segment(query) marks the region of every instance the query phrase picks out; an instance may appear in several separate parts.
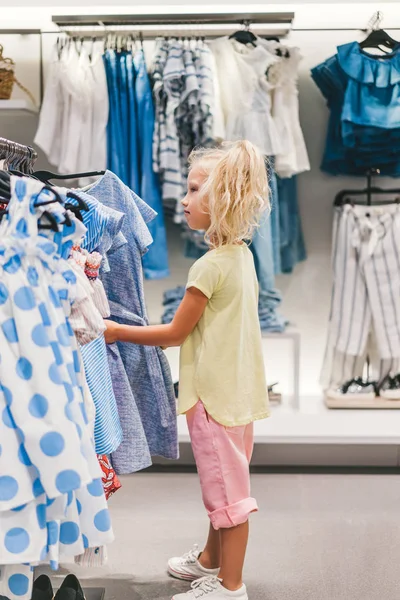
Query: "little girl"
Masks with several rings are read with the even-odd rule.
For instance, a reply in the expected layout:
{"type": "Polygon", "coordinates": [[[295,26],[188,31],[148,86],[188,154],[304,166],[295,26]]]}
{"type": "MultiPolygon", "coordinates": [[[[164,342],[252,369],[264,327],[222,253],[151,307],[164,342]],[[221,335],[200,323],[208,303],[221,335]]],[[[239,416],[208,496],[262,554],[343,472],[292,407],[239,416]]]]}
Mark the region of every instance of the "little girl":
{"type": "Polygon", "coordinates": [[[200,597],[212,600],[248,600],[242,574],[249,530],[248,515],[258,510],[256,500],[250,496],[249,465],[253,449],[253,421],[269,416],[268,397],[263,360],[260,328],[258,318],[258,286],[252,254],[246,243],[250,241],[263,212],[269,208],[267,175],[263,156],[249,141],[225,144],[221,149],[194,151],[191,156],[187,195],[182,202],[189,228],[203,231],[210,250],[191,267],[184,298],[171,324],[145,327],[126,326],[107,321],[106,341],[110,343],[117,341],[162,347],[181,346],[179,388],[179,413],[186,415],[194,455],[201,484],[203,499],[210,521],[210,526],[207,544],[201,553],[195,548],[187,554],[169,561],[168,570],[173,577],[194,582],[189,593],[175,595],[173,600],[194,600],[200,597]]]}

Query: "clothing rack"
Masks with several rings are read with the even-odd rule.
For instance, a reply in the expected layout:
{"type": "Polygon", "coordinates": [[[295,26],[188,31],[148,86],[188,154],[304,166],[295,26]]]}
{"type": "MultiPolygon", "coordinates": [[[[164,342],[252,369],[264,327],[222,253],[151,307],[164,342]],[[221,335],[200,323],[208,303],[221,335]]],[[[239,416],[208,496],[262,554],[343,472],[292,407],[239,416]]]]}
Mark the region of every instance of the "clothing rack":
{"type": "Polygon", "coordinates": [[[38,157],[37,152],[32,148],[4,138],[0,138],[0,160],[4,160],[7,166],[16,162],[22,172],[29,173],[38,157]]]}
{"type": "Polygon", "coordinates": [[[281,38],[289,33],[294,16],[294,12],[270,13],[228,13],[166,14],[112,15],[79,15],[53,16],[52,20],[63,32],[72,35],[81,33],[89,37],[100,37],[110,33],[119,34],[139,33],[141,39],[154,39],[163,35],[177,37],[190,35],[211,38],[223,36],[232,31],[235,26],[247,28],[251,25],[259,35],[273,35],[281,38]]]}

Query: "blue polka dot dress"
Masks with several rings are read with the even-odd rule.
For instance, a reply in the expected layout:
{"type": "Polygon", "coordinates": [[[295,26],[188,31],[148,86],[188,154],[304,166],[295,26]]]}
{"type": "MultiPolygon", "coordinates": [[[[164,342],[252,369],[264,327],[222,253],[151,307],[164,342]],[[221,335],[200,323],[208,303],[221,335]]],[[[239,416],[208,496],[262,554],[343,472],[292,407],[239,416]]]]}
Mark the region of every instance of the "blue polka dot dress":
{"type": "Polygon", "coordinates": [[[44,210],[51,210],[60,225],[64,222],[64,209],[58,202],[41,208],[34,206],[52,200],[52,193],[44,189],[39,181],[11,177],[12,195],[7,216],[0,224],[0,566],[0,595],[23,600],[30,597],[32,574],[31,567],[45,561],[57,569],[59,560],[83,553],[85,548],[105,545],[114,539],[101,480],[101,472],[94,449],[83,398],[84,375],[76,339],[68,320],[76,279],[67,262],[71,246],[85,231],[81,223],[71,216],[71,227],[61,226],[60,234],[38,231],[38,219],[44,210]]]}

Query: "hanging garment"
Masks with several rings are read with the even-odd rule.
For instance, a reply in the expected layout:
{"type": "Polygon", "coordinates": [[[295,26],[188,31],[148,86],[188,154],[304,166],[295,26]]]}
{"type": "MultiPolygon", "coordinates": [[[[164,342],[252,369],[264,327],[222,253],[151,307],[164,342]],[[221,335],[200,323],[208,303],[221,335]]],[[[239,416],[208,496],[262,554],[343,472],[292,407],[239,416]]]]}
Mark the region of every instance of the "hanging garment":
{"type": "Polygon", "coordinates": [[[143,268],[146,279],[157,279],[169,276],[168,255],[166,233],[160,187],[157,174],[153,172],[152,155],[152,150],[154,126],[154,110],[152,92],[143,51],[139,50],[134,57],[134,65],[136,73],[135,88],[137,107],[138,138],[140,142],[140,184],[136,188],[131,185],[131,189],[137,190],[138,195],[143,198],[152,209],[156,211],[157,215],[148,225],[149,230],[153,239],[153,243],[143,258],[143,268]]]}
{"type": "Polygon", "coordinates": [[[96,414],[94,432],[96,454],[110,454],[116,450],[121,444],[123,437],[121,425],[118,412],[117,403],[114,393],[108,361],[104,335],[100,335],[98,338],[81,347],[81,351],[84,364],[87,383],[96,408],[96,414]]]}
{"type": "Polygon", "coordinates": [[[107,345],[108,364],[110,369],[114,392],[117,402],[118,412],[123,434],[121,444],[111,455],[112,464],[116,471],[120,475],[133,473],[148,468],[152,463],[149,446],[136,400],[117,344],[107,345]]]}
{"type": "MultiPolygon", "coordinates": [[[[92,303],[92,308],[86,308],[83,315],[78,309],[72,324],[78,331],[80,322],[79,338],[86,377],[91,397],[96,407],[96,415],[94,428],[96,452],[100,454],[109,454],[118,448],[121,443],[123,434],[118,414],[117,402],[114,394],[104,337],[102,333],[105,328],[101,315],[93,304],[94,298],[92,288],[85,274],[81,272],[76,274],[80,279],[82,287],[87,291],[79,300],[87,305],[92,303]],[[93,326],[93,320],[97,325],[93,326]]],[[[88,205],[89,211],[83,211],[83,222],[87,229],[86,233],[81,243],[82,248],[91,251],[97,248],[101,249],[104,253],[108,252],[120,232],[124,215],[101,204],[94,198],[79,190],[74,190],[88,205]]],[[[86,264],[86,256],[82,255],[83,268],[86,264]]],[[[70,203],[77,204],[76,200],[69,198],[70,203]]],[[[122,243],[126,243],[125,237],[122,243]]]]}
{"type": "MultiPolygon", "coordinates": [[[[2,351],[0,370],[1,391],[0,396],[0,436],[2,447],[0,458],[0,526],[5,535],[0,538],[0,565],[47,562],[57,569],[59,557],[71,557],[92,545],[101,545],[112,540],[112,531],[104,493],[98,493],[96,485],[101,485],[101,474],[90,436],[82,393],[82,372],[78,347],[65,313],[67,303],[73,301],[75,278],[65,258],[73,243],[80,240],[85,231],[83,225],[71,215],[72,225],[63,225],[66,213],[60,203],[36,206],[55,198],[39,181],[11,177],[12,195],[8,210],[9,218],[0,224],[1,253],[0,281],[1,293],[0,320],[0,344],[2,351]],[[38,219],[44,210],[51,211],[62,229],[59,233],[38,231],[38,219]]],[[[30,582],[19,577],[21,595],[28,593],[30,582]]],[[[19,595],[13,588],[17,581],[11,576],[6,580],[14,598],[19,595]]],[[[2,575],[11,571],[2,567],[2,575]]],[[[15,571],[19,576],[28,574],[15,571]]]]}
{"type": "MultiPolygon", "coordinates": [[[[398,361],[400,357],[400,250],[399,241],[400,213],[398,205],[376,206],[352,206],[346,205],[335,213],[332,263],[334,276],[327,348],[323,369],[323,379],[326,385],[337,379],[340,368],[345,376],[356,367],[358,357],[365,361],[370,336],[373,331],[376,347],[375,354],[383,361],[398,361]]],[[[334,382],[342,384],[346,381],[334,382]]]]}
{"type": "MultiPolygon", "coordinates": [[[[79,54],[74,43],[65,48],[61,56],[59,67],[61,74],[63,101],[63,119],[61,135],[61,155],[58,167],[61,172],[66,174],[79,172],[82,168],[80,148],[84,138],[91,139],[91,122],[92,118],[91,105],[92,88],[88,79],[89,63],[88,55],[83,47],[79,54]]],[[[83,167],[88,165],[86,159],[83,167]]]]}
{"type": "Polygon", "coordinates": [[[62,116],[64,107],[62,90],[61,73],[59,62],[59,57],[55,47],[54,48],[49,70],[40,113],[38,127],[34,139],[34,144],[41,148],[46,155],[49,162],[55,166],[59,165],[61,154],[62,141],[61,137],[62,125],[62,116]]]}
{"type": "Polygon", "coordinates": [[[226,139],[224,118],[221,101],[221,92],[216,62],[214,55],[209,46],[205,44],[198,46],[197,53],[199,56],[199,67],[196,66],[200,80],[201,92],[200,98],[202,114],[206,116],[208,108],[211,116],[211,132],[209,135],[210,117],[206,117],[204,139],[210,137],[213,142],[220,142],[226,139]]]}
{"type": "Polygon", "coordinates": [[[283,273],[291,273],[295,265],[300,262],[306,260],[307,257],[298,203],[297,182],[297,176],[283,179],[277,177],[278,194],[279,202],[280,230],[280,242],[281,268],[283,273]]]}
{"type": "Polygon", "coordinates": [[[160,175],[163,201],[170,202],[175,208],[177,201],[184,196],[183,180],[181,170],[180,147],[178,132],[175,114],[180,104],[181,96],[185,89],[185,82],[186,72],[183,60],[183,47],[177,40],[170,43],[161,44],[154,62],[154,93],[157,104],[157,116],[159,120],[159,127],[155,129],[154,135],[153,158],[155,169],[160,175]]]}
{"type": "Polygon", "coordinates": [[[280,292],[275,288],[275,275],[273,257],[271,222],[269,218],[264,217],[261,222],[253,238],[250,248],[253,254],[259,287],[259,317],[261,329],[265,331],[280,333],[286,329],[287,321],[278,312],[278,307],[282,301],[280,292]]]}
{"type": "MultiPolygon", "coordinates": [[[[129,123],[129,134],[127,137],[128,175],[128,181],[125,182],[131,189],[140,190],[141,184],[141,174],[140,155],[142,151],[141,146],[145,141],[140,135],[140,115],[138,111],[138,101],[136,93],[136,80],[137,76],[136,69],[133,58],[132,52],[121,53],[120,61],[123,65],[123,56],[125,53],[126,85],[127,85],[128,99],[127,123],[129,123]]],[[[152,133],[149,141],[152,142],[152,133]]]]}
{"type": "Polygon", "coordinates": [[[243,139],[247,139],[259,148],[265,156],[279,155],[282,147],[278,131],[271,113],[271,95],[265,73],[278,59],[261,44],[251,48],[225,37],[212,42],[211,47],[216,61],[226,128],[226,139],[231,141],[243,139]]]}
{"type": "Polygon", "coordinates": [[[126,120],[124,123],[121,103],[121,99],[119,91],[119,82],[118,71],[119,67],[117,54],[114,50],[108,49],[104,54],[103,58],[106,72],[109,98],[109,118],[107,128],[107,167],[123,180],[128,181],[128,167],[127,163],[128,157],[126,151],[127,146],[125,141],[127,137],[125,133],[127,125],[126,120]]]}
{"type": "Polygon", "coordinates": [[[109,318],[110,314],[110,306],[102,283],[99,277],[99,272],[102,259],[101,254],[97,252],[89,253],[85,249],[80,251],[85,254],[86,260],[84,268],[85,274],[89,281],[93,295],[93,302],[103,318],[109,318]]]}
{"type": "Polygon", "coordinates": [[[384,59],[370,55],[361,49],[356,42],[338,47],[338,53],[313,69],[312,77],[326,99],[330,113],[327,137],[321,169],[331,174],[364,175],[368,169],[379,168],[382,175],[396,176],[400,175],[399,145],[400,135],[398,100],[400,87],[400,55],[397,50],[384,59]]]}
{"type": "MultiPolygon", "coordinates": [[[[107,127],[109,112],[109,102],[106,73],[102,55],[102,47],[93,49],[90,65],[90,69],[93,82],[92,107],[92,123],[91,132],[92,136],[90,145],[86,139],[87,154],[89,159],[88,170],[93,171],[105,170],[107,166],[107,127]]],[[[84,145],[86,140],[83,140],[84,145]]]]}
{"type": "MultiPolygon", "coordinates": [[[[102,202],[115,209],[125,213],[122,231],[128,243],[109,256],[110,272],[102,274],[102,280],[110,303],[112,320],[131,325],[147,325],[148,321],[144,297],[141,259],[152,240],[146,223],[154,217],[154,211],[128,188],[111,172],[107,171],[90,189],[90,194],[102,202]]],[[[151,454],[173,459],[178,456],[178,448],[175,397],[168,361],[161,349],[121,343],[118,346],[139,411],[151,454]]]]}
{"type": "Polygon", "coordinates": [[[294,47],[289,48],[279,43],[260,39],[259,43],[263,44],[271,53],[278,55],[279,59],[270,66],[266,74],[268,85],[272,92],[272,113],[281,141],[281,152],[275,157],[275,170],[278,175],[285,178],[310,170],[310,164],[299,118],[298,79],[298,69],[302,58],[299,49],[294,47]]]}
{"type": "Polygon", "coordinates": [[[202,142],[199,137],[201,133],[200,92],[200,79],[197,74],[195,64],[195,55],[189,47],[182,47],[182,61],[185,74],[183,82],[184,86],[180,91],[180,95],[179,102],[175,110],[175,119],[179,144],[180,169],[182,188],[180,196],[176,198],[174,221],[179,224],[184,222],[184,209],[180,201],[186,194],[188,171],[189,167],[188,162],[189,156],[194,147],[202,142]]]}
{"type": "MultiPolygon", "coordinates": [[[[112,382],[112,387],[117,404],[119,419],[122,430],[122,441],[112,454],[113,465],[118,474],[127,474],[141,470],[151,465],[151,456],[136,402],[117,344],[107,345],[107,360],[112,382]]],[[[108,257],[117,252],[120,248],[128,243],[121,230],[122,224],[125,217],[123,213],[104,205],[92,196],[80,190],[74,190],[88,205],[90,210],[84,212],[83,218],[88,230],[81,245],[88,249],[98,248],[103,257],[101,268],[102,277],[106,272],[112,276],[108,257]]],[[[99,358],[96,354],[96,345],[85,349],[87,364],[91,364],[96,368],[99,358]],[[93,350],[93,358],[87,355],[93,350]]],[[[107,366],[103,366],[103,370],[107,370],[107,366]]]]}
{"type": "Polygon", "coordinates": [[[276,275],[281,273],[281,257],[280,250],[281,246],[280,237],[280,208],[277,184],[277,179],[274,166],[275,162],[275,158],[269,158],[267,165],[268,181],[269,187],[271,211],[269,218],[270,220],[272,247],[273,268],[276,275]]]}
{"type": "Polygon", "coordinates": [[[166,113],[167,95],[164,88],[163,81],[163,73],[168,56],[169,44],[165,39],[159,43],[154,57],[152,73],[153,87],[153,94],[155,106],[155,124],[153,136],[153,145],[152,149],[153,163],[153,171],[161,176],[163,168],[161,156],[161,148],[163,147],[165,151],[167,141],[166,134],[166,113]]]}
{"type": "Polygon", "coordinates": [[[346,89],[342,114],[342,127],[344,143],[349,146],[346,138],[352,135],[352,125],[358,125],[376,127],[383,129],[400,129],[400,54],[397,48],[383,59],[378,56],[374,56],[363,50],[357,42],[353,42],[338,47],[338,63],[348,78],[346,89]]]}
{"type": "Polygon", "coordinates": [[[18,598],[20,600],[31,600],[33,579],[33,567],[26,565],[10,565],[1,567],[0,588],[0,600],[13,600],[18,598]]]}
{"type": "Polygon", "coordinates": [[[80,345],[82,346],[89,343],[104,333],[105,329],[104,321],[94,302],[94,292],[90,283],[85,273],[86,256],[75,250],[68,261],[69,265],[76,277],[76,294],[69,318],[71,326],[80,345]]]}
{"type": "Polygon", "coordinates": [[[109,106],[105,71],[100,51],[100,45],[91,49],[92,58],[90,58],[86,46],[82,44],[78,53],[76,44],[67,44],[62,48],[56,47],[46,82],[46,86],[37,130],[34,141],[45,153],[50,163],[58,167],[60,172],[71,173],[104,169],[106,161],[106,130],[109,106]]]}

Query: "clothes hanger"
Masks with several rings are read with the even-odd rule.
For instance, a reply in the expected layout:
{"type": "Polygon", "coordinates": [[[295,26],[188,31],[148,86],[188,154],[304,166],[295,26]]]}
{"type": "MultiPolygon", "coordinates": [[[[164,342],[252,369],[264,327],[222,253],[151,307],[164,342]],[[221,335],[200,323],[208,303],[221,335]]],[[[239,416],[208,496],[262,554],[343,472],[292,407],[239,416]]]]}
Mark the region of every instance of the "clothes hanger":
{"type": "Polygon", "coordinates": [[[371,48],[376,48],[381,49],[382,46],[393,51],[377,56],[377,58],[386,58],[392,56],[392,52],[400,46],[400,43],[391,37],[385,30],[381,29],[380,25],[383,19],[383,14],[381,11],[377,11],[370,20],[366,30],[371,30],[366,39],[359,43],[360,49],[371,48]]]}
{"type": "Polygon", "coordinates": [[[336,196],[334,200],[334,206],[342,206],[345,204],[358,204],[370,206],[373,205],[386,205],[395,203],[400,204],[400,188],[389,188],[385,189],[371,185],[371,180],[373,175],[379,175],[380,173],[379,169],[370,169],[367,173],[367,185],[364,189],[352,190],[341,190],[336,196]],[[372,195],[389,195],[397,195],[397,198],[386,201],[380,201],[372,202],[372,195]],[[363,202],[357,202],[351,199],[352,196],[366,196],[366,200],[363,202]]]}
{"type": "Polygon", "coordinates": [[[52,173],[53,172],[42,170],[44,171],[38,171],[31,173],[34,177],[43,182],[46,182],[52,180],[63,180],[76,179],[88,177],[103,176],[107,171],[97,171],[80,173],[72,174],[65,175],[52,173]]]}
{"type": "Polygon", "coordinates": [[[258,46],[257,45],[257,37],[251,32],[249,28],[251,23],[247,20],[244,24],[245,28],[237,31],[230,35],[228,39],[233,39],[240,43],[245,45],[250,44],[254,47],[258,46]]]}
{"type": "Polygon", "coordinates": [[[400,43],[390,36],[385,30],[381,29],[377,30],[374,30],[368,35],[366,39],[359,43],[360,49],[376,48],[380,49],[380,46],[384,46],[392,51],[388,53],[380,55],[377,55],[377,58],[386,58],[392,56],[392,52],[399,47],[400,43]]]}
{"type": "MultiPolygon", "coordinates": [[[[11,187],[10,174],[4,170],[0,170],[0,194],[7,204],[11,198],[11,187]]],[[[47,218],[50,224],[46,225],[39,222],[39,227],[42,229],[50,229],[56,232],[59,232],[58,224],[66,224],[67,226],[71,226],[72,222],[67,212],[65,215],[65,221],[62,223],[58,223],[53,214],[48,211],[44,211],[42,216],[47,218]]],[[[53,199],[43,202],[35,203],[34,206],[41,206],[42,207],[58,202],[63,205],[63,201],[59,194],[50,186],[45,185],[41,190],[46,190],[52,193],[54,197],[53,199]]],[[[7,209],[0,212],[0,219],[7,213],[7,209]]],[[[88,206],[83,202],[85,206],[88,206]]]]}
{"type": "MultiPolygon", "coordinates": [[[[78,209],[81,210],[88,211],[89,207],[83,198],[71,191],[67,191],[67,198],[69,198],[73,199],[78,203],[78,209]]],[[[69,203],[66,207],[72,206],[75,208],[77,208],[76,206],[69,203]]]]}

